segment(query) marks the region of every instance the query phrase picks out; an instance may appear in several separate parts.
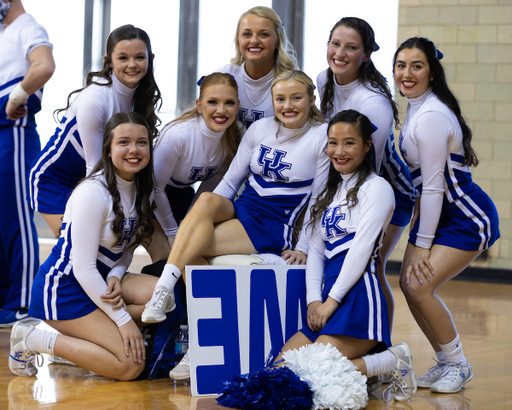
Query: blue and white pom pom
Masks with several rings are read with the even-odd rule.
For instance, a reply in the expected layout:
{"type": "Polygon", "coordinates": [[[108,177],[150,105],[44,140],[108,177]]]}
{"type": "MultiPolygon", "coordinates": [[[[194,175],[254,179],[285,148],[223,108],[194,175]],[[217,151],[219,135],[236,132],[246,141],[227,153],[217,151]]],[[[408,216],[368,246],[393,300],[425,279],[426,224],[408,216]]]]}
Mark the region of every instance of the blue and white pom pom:
{"type": "Polygon", "coordinates": [[[224,382],[224,386],[221,392],[221,396],[217,398],[218,404],[227,407],[248,410],[267,410],[271,409],[288,410],[309,410],[312,405],[312,392],[306,382],[302,381],[296,374],[287,367],[266,367],[250,374],[235,377],[233,381],[229,382],[224,382]]]}
{"type": "Polygon", "coordinates": [[[283,357],[290,369],[299,376],[301,380],[306,382],[313,392],[313,409],[348,410],[357,410],[366,407],[368,400],[368,395],[366,385],[367,378],[358,371],[355,365],[330,344],[315,343],[301,347],[297,350],[289,350],[283,353],[283,357]]]}

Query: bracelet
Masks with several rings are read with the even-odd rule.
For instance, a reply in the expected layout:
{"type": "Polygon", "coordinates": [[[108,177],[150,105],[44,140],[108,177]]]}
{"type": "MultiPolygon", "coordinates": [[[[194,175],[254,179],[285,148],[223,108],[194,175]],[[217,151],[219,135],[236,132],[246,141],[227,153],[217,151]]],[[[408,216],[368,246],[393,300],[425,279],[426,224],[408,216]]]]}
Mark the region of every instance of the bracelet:
{"type": "Polygon", "coordinates": [[[10,102],[15,104],[19,104],[25,99],[29,96],[29,94],[25,92],[26,91],[22,88],[21,83],[18,83],[9,96],[9,100],[10,102]]]}

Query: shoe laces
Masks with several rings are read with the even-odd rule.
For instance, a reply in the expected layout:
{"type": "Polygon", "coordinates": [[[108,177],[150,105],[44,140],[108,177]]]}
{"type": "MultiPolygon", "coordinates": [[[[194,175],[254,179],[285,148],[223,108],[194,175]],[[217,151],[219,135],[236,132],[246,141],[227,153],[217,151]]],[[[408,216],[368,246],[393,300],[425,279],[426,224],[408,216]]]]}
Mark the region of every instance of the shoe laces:
{"type": "Polygon", "coordinates": [[[410,400],[403,387],[404,383],[403,378],[409,375],[412,371],[412,369],[407,367],[396,369],[389,375],[391,377],[391,381],[387,388],[383,392],[383,397],[385,401],[389,403],[393,397],[393,396],[397,390],[400,390],[403,396],[410,402],[410,400]]]}
{"type": "Polygon", "coordinates": [[[455,363],[450,363],[446,362],[445,365],[444,371],[439,380],[444,379],[449,380],[447,381],[453,382],[456,380],[459,375],[460,371],[460,367],[462,367],[462,365],[455,363]]]}
{"type": "Polygon", "coordinates": [[[425,376],[429,377],[436,376],[439,374],[444,372],[445,370],[445,366],[447,363],[448,362],[440,361],[439,361],[433,358],[432,361],[433,359],[436,363],[436,365],[430,368],[425,376]]]}
{"type": "Polygon", "coordinates": [[[161,307],[165,297],[167,291],[168,290],[159,288],[160,289],[155,290],[151,299],[146,305],[147,307],[152,308],[159,308],[161,307]]]}

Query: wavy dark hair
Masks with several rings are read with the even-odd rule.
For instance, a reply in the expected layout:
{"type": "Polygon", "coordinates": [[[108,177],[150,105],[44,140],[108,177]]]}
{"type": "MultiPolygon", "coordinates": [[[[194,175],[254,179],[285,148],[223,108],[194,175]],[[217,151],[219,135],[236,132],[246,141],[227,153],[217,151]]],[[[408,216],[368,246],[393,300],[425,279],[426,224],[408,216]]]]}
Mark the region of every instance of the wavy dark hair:
{"type": "MultiPolygon", "coordinates": [[[[361,83],[371,90],[378,89],[386,97],[391,106],[396,127],[400,124],[398,107],[392,96],[385,77],[378,71],[370,58],[368,61],[362,63],[360,69],[358,78],[361,83]],[[372,85],[369,88],[368,84],[372,85]]],[[[344,17],[335,24],[330,33],[328,45],[330,43],[333,33],[338,27],[343,26],[354,29],[359,33],[363,43],[365,53],[370,56],[372,52],[377,51],[379,48],[375,41],[375,35],[373,29],[366,21],[356,17],[344,17]]],[[[334,74],[329,66],[327,76],[327,81],[323,89],[323,97],[321,103],[321,111],[325,118],[333,108],[334,94],[335,90],[334,81],[334,74]]]]}
{"type": "Polygon", "coordinates": [[[86,76],[86,86],[72,92],[68,95],[66,107],[54,111],[55,119],[59,122],[58,115],[69,108],[71,103],[71,97],[75,94],[80,92],[92,84],[103,86],[110,86],[112,83],[112,69],[110,66],[112,62],[112,54],[117,44],[121,41],[138,39],[144,42],[146,46],[148,54],[148,70],[146,74],[139,83],[134,96],[134,106],[133,111],[142,115],[147,121],[154,133],[157,132],[156,126],[161,122],[156,114],[156,110],[160,108],[162,104],[161,94],[154,77],[154,58],[149,37],[145,31],[132,25],[128,24],[120,27],[111,32],[107,40],[106,49],[107,53],[103,62],[103,66],[101,70],[96,72],[89,72],[86,76]],[[94,81],[94,77],[106,79],[108,83],[101,83],[94,81]]]}
{"type": "Polygon", "coordinates": [[[149,245],[151,241],[151,237],[154,231],[151,203],[149,198],[153,190],[153,127],[150,126],[144,117],[137,113],[133,112],[121,112],[113,115],[106,125],[104,133],[101,158],[90,174],[85,180],[96,178],[98,173],[102,171],[105,177],[106,182],[106,186],[113,200],[113,209],[115,216],[111,226],[116,238],[116,243],[119,244],[124,240],[123,223],[125,218],[117,185],[115,169],[110,156],[112,143],[115,129],[121,124],[130,123],[144,126],[148,132],[150,158],[147,166],[135,175],[134,180],[136,191],[135,207],[138,217],[134,230],[135,234],[135,241],[127,249],[133,249],[141,244],[145,246],[149,245]]]}
{"type": "MultiPolygon", "coordinates": [[[[229,166],[236,153],[242,137],[242,132],[243,126],[239,126],[237,119],[235,118],[234,122],[225,130],[222,139],[222,144],[226,154],[225,164],[229,166]]],[[[202,78],[200,84],[200,91],[198,99],[201,100],[204,96],[205,90],[210,86],[219,84],[233,87],[236,91],[238,97],[238,86],[236,80],[231,75],[223,73],[215,72],[202,78]]],[[[186,111],[178,118],[172,121],[165,126],[166,128],[175,124],[187,121],[192,118],[199,117],[200,115],[196,105],[195,107],[186,111]]],[[[161,139],[160,136],[154,146],[158,145],[161,139]]]]}
{"type": "MultiPolygon", "coordinates": [[[[366,116],[354,110],[349,109],[341,111],[332,118],[328,124],[327,135],[329,135],[332,126],[338,123],[346,123],[353,124],[357,129],[365,145],[370,145],[370,148],[366,154],[362,163],[358,171],[358,177],[355,186],[348,190],[345,200],[349,210],[358,204],[358,200],[357,196],[360,188],[375,170],[373,165],[374,157],[374,149],[371,135],[373,131],[371,122],[366,116]]],[[[315,203],[311,209],[311,216],[310,225],[313,226],[318,222],[324,212],[331,203],[339,187],[343,182],[340,172],[336,170],[331,161],[329,170],[328,179],[326,185],[319,195],[315,203]]]]}
{"type": "Polygon", "coordinates": [[[397,57],[400,52],[405,49],[412,49],[416,48],[422,51],[426,56],[430,72],[430,77],[434,77],[430,83],[430,87],[437,98],[449,108],[456,116],[463,135],[463,143],[465,162],[466,166],[477,166],[479,162],[476,153],[471,146],[472,132],[462,115],[459,102],[449,88],[446,79],[444,69],[438,58],[438,53],[435,44],[427,38],[419,37],[412,37],[402,43],[398,48],[393,57],[393,73],[395,69],[397,57]]]}

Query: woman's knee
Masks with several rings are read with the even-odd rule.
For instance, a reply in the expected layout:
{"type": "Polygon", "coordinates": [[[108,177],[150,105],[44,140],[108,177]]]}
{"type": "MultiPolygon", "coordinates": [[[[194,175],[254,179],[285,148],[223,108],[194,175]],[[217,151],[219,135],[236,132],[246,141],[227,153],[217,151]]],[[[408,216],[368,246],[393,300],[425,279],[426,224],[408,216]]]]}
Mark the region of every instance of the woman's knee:
{"type": "Polygon", "coordinates": [[[128,381],[136,379],[142,372],[145,366],[145,362],[140,363],[134,362],[132,358],[128,357],[122,364],[116,373],[115,379],[121,381],[128,381]]]}

